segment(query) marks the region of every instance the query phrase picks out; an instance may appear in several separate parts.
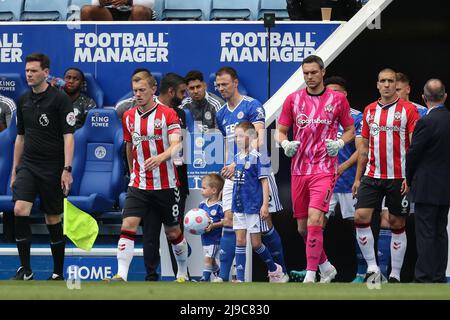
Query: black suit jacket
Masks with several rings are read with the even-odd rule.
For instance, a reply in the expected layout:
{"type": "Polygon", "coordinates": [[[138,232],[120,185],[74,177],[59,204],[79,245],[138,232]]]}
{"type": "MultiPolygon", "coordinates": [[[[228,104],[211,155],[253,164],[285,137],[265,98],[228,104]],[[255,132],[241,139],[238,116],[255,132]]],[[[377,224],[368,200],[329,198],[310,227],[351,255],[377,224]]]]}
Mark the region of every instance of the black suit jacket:
{"type": "Polygon", "coordinates": [[[406,159],[406,174],[408,184],[411,188],[412,201],[418,203],[423,203],[435,205],[450,205],[450,112],[444,107],[433,110],[417,122],[413,135],[412,140],[406,159]]]}

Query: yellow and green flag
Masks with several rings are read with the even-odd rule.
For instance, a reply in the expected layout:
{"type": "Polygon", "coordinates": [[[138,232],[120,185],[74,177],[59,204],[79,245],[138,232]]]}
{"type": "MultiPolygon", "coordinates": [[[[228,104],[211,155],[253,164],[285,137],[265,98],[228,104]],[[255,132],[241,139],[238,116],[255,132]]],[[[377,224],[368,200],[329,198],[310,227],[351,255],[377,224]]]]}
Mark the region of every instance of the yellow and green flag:
{"type": "Polygon", "coordinates": [[[92,216],[85,212],[79,209],[71,203],[65,197],[64,202],[64,234],[79,248],[87,251],[91,250],[98,234],[99,228],[96,220],[92,216]]]}

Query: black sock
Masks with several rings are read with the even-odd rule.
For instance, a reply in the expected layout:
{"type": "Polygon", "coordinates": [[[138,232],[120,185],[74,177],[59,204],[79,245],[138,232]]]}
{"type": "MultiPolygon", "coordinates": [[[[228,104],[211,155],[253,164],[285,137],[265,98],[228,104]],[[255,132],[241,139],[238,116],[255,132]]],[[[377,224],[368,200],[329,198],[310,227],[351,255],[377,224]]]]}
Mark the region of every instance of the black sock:
{"type": "Polygon", "coordinates": [[[63,276],[63,271],[65,251],[65,241],[63,233],[62,223],[60,222],[53,225],[47,225],[48,230],[50,235],[50,239],[51,243],[50,243],[53,260],[54,269],[53,273],[63,276]]]}
{"type": "Polygon", "coordinates": [[[27,269],[31,270],[30,261],[31,235],[32,236],[29,218],[28,216],[16,216],[15,219],[16,243],[21,263],[21,265],[27,269]]]}

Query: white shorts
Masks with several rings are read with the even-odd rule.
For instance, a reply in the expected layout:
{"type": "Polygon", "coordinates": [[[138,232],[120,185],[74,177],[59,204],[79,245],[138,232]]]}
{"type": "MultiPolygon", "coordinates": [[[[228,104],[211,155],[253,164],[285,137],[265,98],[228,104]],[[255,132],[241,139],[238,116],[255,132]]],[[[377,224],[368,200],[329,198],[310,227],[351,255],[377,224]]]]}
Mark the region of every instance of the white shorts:
{"type": "Polygon", "coordinates": [[[233,180],[227,179],[225,179],[224,188],[223,186],[222,195],[222,204],[223,212],[227,212],[225,211],[231,210],[232,206],[232,202],[233,184],[234,184],[233,180]]]}
{"type": "Polygon", "coordinates": [[[261,231],[260,218],[259,214],[251,214],[237,213],[233,213],[233,229],[236,230],[246,230],[250,233],[260,233],[261,231]]]}
{"type": "Polygon", "coordinates": [[[353,199],[352,193],[334,193],[331,200],[330,201],[328,214],[327,212],[326,217],[329,218],[330,216],[334,216],[335,212],[336,205],[339,203],[340,205],[342,217],[344,219],[354,218],[355,206],[357,199],[353,199]]]}
{"type": "MultiPolygon", "coordinates": [[[[283,208],[280,200],[278,194],[278,190],[274,174],[273,175],[273,171],[269,177],[268,175],[269,189],[269,213],[275,213],[280,211],[284,209],[283,208]]],[[[231,210],[232,206],[232,202],[233,184],[234,184],[233,180],[225,179],[225,183],[222,192],[222,202],[223,212],[231,210]]]]}
{"type": "Polygon", "coordinates": [[[205,245],[203,246],[203,250],[204,256],[209,258],[213,258],[217,259],[219,256],[220,249],[220,245],[216,245],[212,244],[213,245],[205,245]]]}

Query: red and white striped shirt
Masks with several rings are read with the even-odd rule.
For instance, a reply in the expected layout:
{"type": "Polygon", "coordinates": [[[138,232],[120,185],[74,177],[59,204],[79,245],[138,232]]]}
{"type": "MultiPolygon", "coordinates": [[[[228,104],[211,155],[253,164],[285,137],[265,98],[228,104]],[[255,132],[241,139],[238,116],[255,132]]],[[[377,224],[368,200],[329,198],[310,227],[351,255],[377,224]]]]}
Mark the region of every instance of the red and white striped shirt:
{"type": "Polygon", "coordinates": [[[369,140],[369,152],[368,156],[369,160],[366,167],[365,175],[373,178],[384,179],[405,179],[405,174],[406,154],[410,145],[409,136],[414,130],[415,125],[419,118],[417,108],[411,103],[398,98],[394,102],[384,105],[379,101],[374,102],[367,106],[364,111],[362,133],[362,137],[369,140]]]}
{"type": "Polygon", "coordinates": [[[169,148],[169,135],[175,133],[181,134],[181,129],[178,116],[174,110],[161,104],[157,104],[154,108],[143,113],[137,106],[125,112],[122,119],[123,123],[124,141],[132,143],[133,157],[133,168],[131,173],[129,186],[135,187],[144,190],[158,190],[174,188],[179,186],[179,182],[176,169],[172,159],[170,159],[160,164],[160,166],[150,171],[144,170],[144,161],[149,158],[159,155],[169,148]]]}

